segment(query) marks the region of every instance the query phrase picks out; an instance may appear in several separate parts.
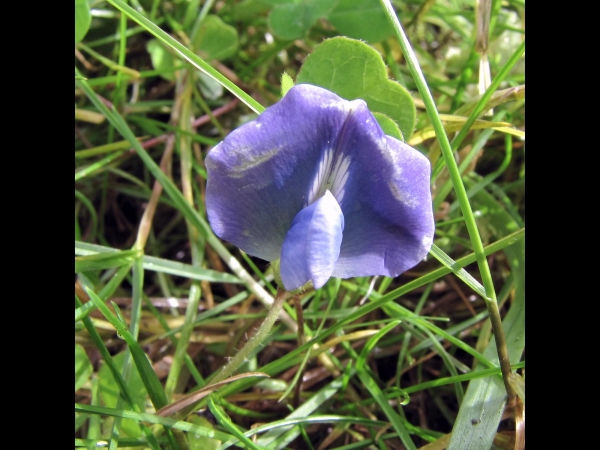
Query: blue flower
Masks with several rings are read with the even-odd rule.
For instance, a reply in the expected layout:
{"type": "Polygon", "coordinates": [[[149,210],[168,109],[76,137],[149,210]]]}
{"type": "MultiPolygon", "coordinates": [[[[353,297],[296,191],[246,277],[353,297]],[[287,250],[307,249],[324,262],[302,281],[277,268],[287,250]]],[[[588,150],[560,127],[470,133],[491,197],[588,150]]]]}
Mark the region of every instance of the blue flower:
{"type": "Polygon", "coordinates": [[[432,244],[434,225],[430,188],[430,165],[428,159],[417,150],[384,133],[363,100],[348,101],[325,89],[306,84],[299,84],[289,90],[281,101],[265,110],[258,118],[233,131],[206,156],[207,177],[206,202],[208,219],[217,236],[234,244],[250,255],[270,261],[280,260],[280,276],[286,290],[295,290],[311,280],[315,289],[321,288],[331,276],[344,278],[375,275],[396,276],[413,267],[426,256],[432,244]]]}

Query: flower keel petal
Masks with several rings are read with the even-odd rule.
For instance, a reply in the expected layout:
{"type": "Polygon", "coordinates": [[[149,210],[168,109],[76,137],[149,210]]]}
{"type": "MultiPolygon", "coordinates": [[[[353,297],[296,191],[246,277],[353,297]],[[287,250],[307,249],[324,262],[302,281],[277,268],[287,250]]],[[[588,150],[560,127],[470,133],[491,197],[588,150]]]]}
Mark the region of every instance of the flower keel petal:
{"type": "Polygon", "coordinates": [[[281,253],[280,275],[286,290],[296,290],[311,279],[315,289],[322,287],[330,277],[338,260],[344,226],[344,218],[339,205],[331,193],[327,190],[324,195],[316,201],[300,211],[293,220],[292,225],[285,238],[281,253]]]}

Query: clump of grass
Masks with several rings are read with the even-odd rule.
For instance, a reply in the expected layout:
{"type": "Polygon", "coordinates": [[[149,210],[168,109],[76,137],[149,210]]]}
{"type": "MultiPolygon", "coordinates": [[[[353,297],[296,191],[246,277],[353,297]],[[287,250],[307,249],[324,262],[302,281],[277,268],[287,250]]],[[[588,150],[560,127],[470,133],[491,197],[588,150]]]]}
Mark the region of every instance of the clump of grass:
{"type": "Polygon", "coordinates": [[[228,133],[279,99],[282,72],[295,78],[306,56],[325,38],[338,35],[334,8],[313,21],[299,39],[281,39],[270,2],[132,2],[114,1],[76,4],[76,29],[80,31],[76,49],[76,190],[75,194],[76,312],[76,446],[93,448],[99,445],[153,448],[352,448],[475,448],[522,446],[524,423],[524,154],[523,2],[479,2],[478,10],[462,3],[394,4],[401,28],[373,45],[384,57],[390,77],[405,85],[417,104],[417,126],[407,142],[424,152],[432,163],[432,188],[437,225],[435,244],[429,258],[398,278],[372,277],[330,281],[318,291],[309,290],[286,302],[272,329],[241,362],[233,378],[220,380],[219,373],[261,326],[277,295],[270,266],[215,238],[205,218],[205,154],[228,133]],[[514,374],[503,380],[488,314],[495,303],[506,332],[506,352],[514,374]],[[515,394],[507,409],[507,388],[515,394]]]}

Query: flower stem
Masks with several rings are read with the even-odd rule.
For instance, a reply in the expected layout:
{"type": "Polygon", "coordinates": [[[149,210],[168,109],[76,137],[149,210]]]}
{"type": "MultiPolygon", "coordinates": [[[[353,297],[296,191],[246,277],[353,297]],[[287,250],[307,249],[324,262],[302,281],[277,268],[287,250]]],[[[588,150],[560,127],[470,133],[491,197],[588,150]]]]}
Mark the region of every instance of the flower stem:
{"type": "Polygon", "coordinates": [[[210,380],[210,383],[213,384],[221,381],[228,377],[236,371],[256,348],[259,345],[263,342],[272,328],[286,300],[292,296],[290,292],[279,289],[278,290],[273,303],[267,315],[257,331],[236,354],[228,363],[215,377],[210,380]]]}

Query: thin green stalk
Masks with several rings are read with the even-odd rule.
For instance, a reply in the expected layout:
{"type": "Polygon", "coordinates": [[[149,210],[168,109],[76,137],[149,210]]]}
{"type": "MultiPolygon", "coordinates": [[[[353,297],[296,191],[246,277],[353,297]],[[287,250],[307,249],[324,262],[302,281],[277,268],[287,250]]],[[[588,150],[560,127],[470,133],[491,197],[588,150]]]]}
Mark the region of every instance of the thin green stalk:
{"type": "Polygon", "coordinates": [[[98,220],[96,211],[91,201],[83,194],[77,190],[75,190],[75,197],[81,201],[88,211],[90,215],[90,218],[92,222],[92,230],[89,237],[89,241],[94,241],[96,238],[98,226],[98,220]]]}
{"type": "MultiPolygon", "coordinates": [[[[465,173],[466,169],[475,157],[487,142],[495,130],[491,129],[486,129],[478,135],[474,141],[472,148],[467,156],[462,159],[459,166],[459,170],[461,173],[465,173]]],[[[447,198],[448,194],[452,189],[452,181],[447,179],[443,186],[438,191],[434,200],[434,209],[437,210],[442,202],[447,198]]],[[[502,111],[494,116],[493,121],[501,121],[506,112],[502,111]]]]}
{"type": "Polygon", "coordinates": [[[151,8],[150,17],[150,18],[152,21],[156,21],[156,16],[158,9],[158,5],[159,7],[160,0],[153,0],[151,8]]]}
{"type": "Polygon", "coordinates": [[[93,50],[81,42],[77,44],[77,48],[83,50],[92,56],[110,69],[114,70],[118,73],[124,73],[130,76],[134,79],[139,78],[139,72],[135,70],[115,63],[110,59],[105,57],[99,53],[93,50]]]}
{"type": "Polygon", "coordinates": [[[200,25],[201,25],[204,19],[214,4],[215,0],[207,0],[202,7],[190,34],[190,41],[195,42],[196,37],[200,29],[200,25]]]}
{"type": "MultiPolygon", "coordinates": [[[[87,47],[91,48],[109,44],[118,40],[122,37],[120,33],[114,33],[116,34],[110,35],[87,43],[87,47]]],[[[133,27],[125,31],[125,36],[128,38],[145,31],[143,27],[139,26],[137,27],[133,27]]],[[[159,26],[165,19],[161,18],[155,21],[159,26]]]]}
{"type": "MultiPolygon", "coordinates": [[[[179,379],[192,332],[198,309],[201,291],[199,281],[194,281],[190,288],[184,324],[178,341],[170,371],[165,386],[165,391],[168,398],[172,397],[179,379]]],[[[194,207],[192,183],[192,158],[191,139],[186,134],[180,137],[181,172],[183,195],[189,206],[194,207]]],[[[191,103],[194,79],[192,71],[188,71],[180,80],[183,85],[181,97],[180,127],[186,131],[191,131],[192,104],[191,103]]],[[[204,243],[194,225],[186,220],[187,229],[192,252],[192,266],[201,267],[201,248],[204,243]]]]}
{"type": "MultiPolygon", "coordinates": [[[[126,48],[127,38],[126,34],[127,26],[127,17],[123,14],[121,15],[119,23],[120,28],[119,31],[120,35],[118,53],[118,65],[125,68],[126,48]]],[[[113,93],[113,103],[119,111],[125,102],[124,98],[125,94],[126,82],[124,83],[122,71],[118,71],[115,86],[113,93]]]]}
{"type": "Polygon", "coordinates": [[[228,377],[243,364],[246,359],[265,339],[276,321],[285,302],[292,294],[284,290],[278,290],[276,297],[265,319],[257,331],[235,355],[222,370],[218,373],[210,380],[210,384],[214,384],[228,377]]]}
{"type": "MultiPolygon", "coordinates": [[[[87,438],[93,440],[101,438],[101,424],[100,417],[95,415],[90,415],[89,420],[89,425],[88,429],[87,438]]],[[[91,406],[98,406],[102,403],[100,402],[99,389],[99,380],[98,376],[94,374],[91,379],[92,388],[91,389],[91,406]]],[[[94,448],[91,445],[89,448],[91,450],[94,448]]]]}
{"type": "Polygon", "coordinates": [[[87,176],[101,169],[105,166],[111,163],[116,160],[123,155],[124,151],[115,151],[115,152],[87,166],[82,169],[75,172],[75,181],[78,181],[87,176]]]}
{"type": "MultiPolygon", "coordinates": [[[[467,194],[471,197],[491,183],[505,171],[508,167],[512,158],[512,151],[513,147],[512,142],[512,136],[509,134],[505,134],[505,157],[499,168],[495,171],[487,175],[468,189],[467,194]]],[[[450,214],[455,211],[458,206],[458,203],[453,203],[450,208],[449,212],[450,214]]]]}
{"type": "MultiPolygon", "coordinates": [[[[131,307],[129,331],[136,341],[139,334],[139,329],[141,314],[141,308],[143,289],[143,282],[144,270],[142,264],[142,258],[138,257],[134,262],[132,269],[133,274],[132,287],[132,302],[131,307]]],[[[130,379],[133,368],[133,363],[129,347],[127,347],[125,353],[122,374],[124,381],[128,384],[130,379]]],[[[120,434],[121,418],[115,418],[113,424],[111,436],[112,436],[109,448],[111,450],[115,450],[118,440],[120,434]]],[[[122,409],[124,398],[119,396],[116,407],[118,409],[122,409]]]]}
{"type": "MultiPolygon", "coordinates": [[[[398,40],[414,80],[420,93],[436,135],[454,187],[457,198],[461,206],[466,225],[473,247],[480,273],[487,296],[486,301],[493,327],[500,364],[510,404],[514,403],[516,395],[509,381],[511,372],[507,346],[501,323],[492,277],[485,255],[483,245],[466,191],[447,136],[445,132],[434,101],[419,65],[416,57],[389,0],[379,0],[398,40]]],[[[496,83],[492,83],[486,92],[490,97],[493,92],[492,87],[496,83]]],[[[469,130],[474,118],[470,123],[466,122],[462,129],[469,130]]],[[[485,104],[480,100],[482,110],[485,104]]],[[[524,50],[524,42],[519,48],[524,50]]],[[[521,55],[518,51],[514,54],[521,55]]]]}
{"type": "MultiPolygon", "coordinates": [[[[400,381],[401,381],[402,370],[405,363],[410,366],[410,363],[407,359],[410,348],[409,346],[412,335],[411,331],[411,327],[407,327],[402,343],[400,354],[398,360],[395,381],[396,386],[400,391],[401,387],[400,381]]],[[[420,315],[421,311],[433,288],[433,283],[429,283],[425,288],[414,310],[415,315],[420,315]]]]}
{"type": "Polygon", "coordinates": [[[168,429],[180,430],[196,434],[200,436],[213,438],[218,440],[225,441],[234,437],[218,430],[194,424],[180,420],[176,420],[151,414],[125,410],[80,404],[75,403],[75,412],[90,414],[105,415],[113,417],[119,417],[132,419],[141,422],[147,422],[151,424],[159,424],[168,429]]]}
{"type": "Polygon", "coordinates": [[[82,159],[91,157],[107,153],[111,153],[117,151],[123,151],[129,149],[130,145],[128,141],[124,140],[110,144],[98,146],[93,148],[76,151],[74,155],[76,159],[82,159]]]}
{"type": "MultiPolygon", "coordinates": [[[[193,361],[187,353],[183,356],[187,367],[198,386],[201,388],[205,386],[205,382],[202,376],[198,371],[193,362],[193,361]]],[[[146,295],[144,298],[146,305],[150,311],[156,318],[165,332],[170,333],[171,329],[161,313],[152,303],[146,295]]],[[[174,346],[177,347],[178,339],[172,334],[168,336],[174,346]]]]}

